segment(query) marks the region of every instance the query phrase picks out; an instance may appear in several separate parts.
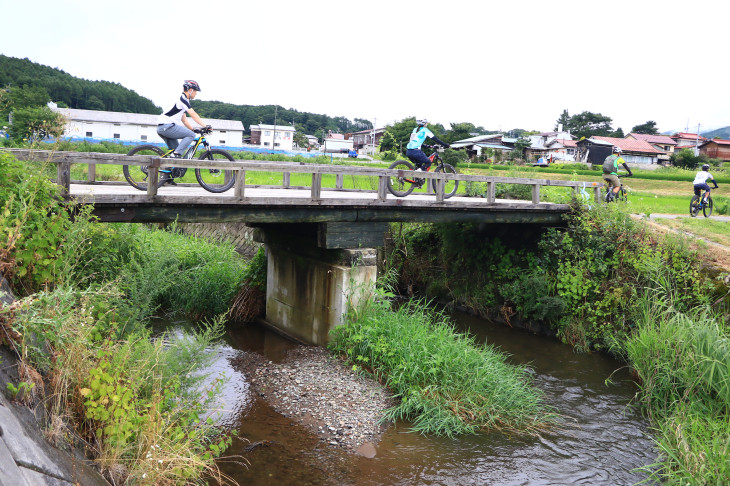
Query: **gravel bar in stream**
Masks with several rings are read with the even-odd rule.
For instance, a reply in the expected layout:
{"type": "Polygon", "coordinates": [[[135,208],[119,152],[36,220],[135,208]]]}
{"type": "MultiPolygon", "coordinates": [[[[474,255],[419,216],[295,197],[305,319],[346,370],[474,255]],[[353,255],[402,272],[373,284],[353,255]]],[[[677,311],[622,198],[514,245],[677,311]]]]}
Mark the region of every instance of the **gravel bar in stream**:
{"type": "Polygon", "coordinates": [[[282,362],[274,363],[258,355],[247,354],[245,358],[237,361],[247,374],[253,389],[279,413],[309,428],[317,434],[322,442],[367,456],[375,455],[374,448],[387,426],[379,423],[384,411],[396,403],[390,392],[377,381],[357,374],[341,360],[332,356],[324,347],[298,346],[289,351],[282,362]]]}

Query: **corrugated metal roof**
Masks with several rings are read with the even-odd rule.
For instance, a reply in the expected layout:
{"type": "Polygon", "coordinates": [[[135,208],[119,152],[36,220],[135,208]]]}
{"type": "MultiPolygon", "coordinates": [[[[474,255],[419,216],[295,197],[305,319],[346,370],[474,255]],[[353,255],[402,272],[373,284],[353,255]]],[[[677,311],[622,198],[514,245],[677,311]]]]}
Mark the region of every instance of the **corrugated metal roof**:
{"type": "Polygon", "coordinates": [[[676,145],[677,143],[675,140],[668,136],[664,135],[657,135],[647,134],[633,133],[628,134],[636,139],[644,140],[650,143],[662,144],[669,145],[676,145]]]}
{"type": "Polygon", "coordinates": [[[708,140],[700,145],[703,146],[714,142],[718,144],[719,145],[730,145],[730,140],[722,139],[711,139],[713,140],[708,140]]]}
{"type": "Polygon", "coordinates": [[[645,140],[640,140],[599,136],[592,136],[589,140],[599,140],[619,147],[624,151],[632,152],[651,153],[663,154],[665,152],[655,148],[645,140]]]}
{"type": "MultiPolygon", "coordinates": [[[[60,113],[72,121],[87,122],[97,122],[155,126],[157,125],[158,115],[102,111],[65,108],[52,108],[52,110],[60,113]]],[[[202,118],[204,122],[210,125],[217,130],[244,130],[242,122],[237,120],[223,120],[202,118]]]]}

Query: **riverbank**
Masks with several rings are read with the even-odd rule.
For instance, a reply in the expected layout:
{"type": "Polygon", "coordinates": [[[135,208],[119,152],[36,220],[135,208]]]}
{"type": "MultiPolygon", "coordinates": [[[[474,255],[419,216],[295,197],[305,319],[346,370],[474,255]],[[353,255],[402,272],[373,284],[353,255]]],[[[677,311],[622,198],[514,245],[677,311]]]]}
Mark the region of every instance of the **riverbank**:
{"type": "Polygon", "coordinates": [[[376,447],[388,425],[378,423],[384,411],[394,405],[395,400],[390,392],[377,381],[358,375],[341,360],[331,355],[324,347],[298,346],[288,352],[284,360],[278,363],[271,362],[258,354],[250,352],[235,360],[234,365],[246,375],[255,393],[268,402],[275,411],[311,430],[323,442],[366,457],[374,456],[376,447]]]}

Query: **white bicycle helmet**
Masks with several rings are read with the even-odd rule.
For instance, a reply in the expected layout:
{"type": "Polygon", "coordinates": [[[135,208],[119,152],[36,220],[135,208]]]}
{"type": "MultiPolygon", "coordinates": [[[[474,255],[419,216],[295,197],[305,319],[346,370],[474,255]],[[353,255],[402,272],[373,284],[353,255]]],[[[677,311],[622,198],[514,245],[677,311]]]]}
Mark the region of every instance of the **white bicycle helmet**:
{"type": "Polygon", "coordinates": [[[710,166],[709,164],[705,164],[703,165],[702,166],[702,170],[707,171],[709,170],[710,166]]]}
{"type": "Polygon", "coordinates": [[[622,149],[619,147],[618,146],[614,146],[612,150],[613,153],[622,153],[622,149]]]}
{"type": "Polygon", "coordinates": [[[424,126],[428,124],[428,120],[426,119],[419,119],[417,120],[416,121],[418,126],[424,126]]]}

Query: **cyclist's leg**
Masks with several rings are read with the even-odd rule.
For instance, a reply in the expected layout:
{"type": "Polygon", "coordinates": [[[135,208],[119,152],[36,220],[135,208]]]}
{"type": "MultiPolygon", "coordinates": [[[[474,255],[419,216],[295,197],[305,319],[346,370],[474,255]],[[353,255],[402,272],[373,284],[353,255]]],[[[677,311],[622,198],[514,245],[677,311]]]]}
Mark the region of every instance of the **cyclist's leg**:
{"type": "Polygon", "coordinates": [[[603,177],[604,181],[608,184],[608,189],[607,193],[609,194],[612,199],[616,197],[616,195],[620,189],[620,182],[617,176],[612,174],[604,174],[603,177]]]}
{"type": "Polygon", "coordinates": [[[158,127],[158,134],[164,139],[175,139],[174,153],[178,155],[182,156],[185,150],[190,144],[194,138],[195,135],[193,131],[182,125],[172,124],[174,125],[163,125],[158,127]]]}
{"type": "Polygon", "coordinates": [[[407,158],[418,168],[425,170],[429,168],[431,164],[430,159],[419,149],[408,149],[406,153],[407,158]]]}

